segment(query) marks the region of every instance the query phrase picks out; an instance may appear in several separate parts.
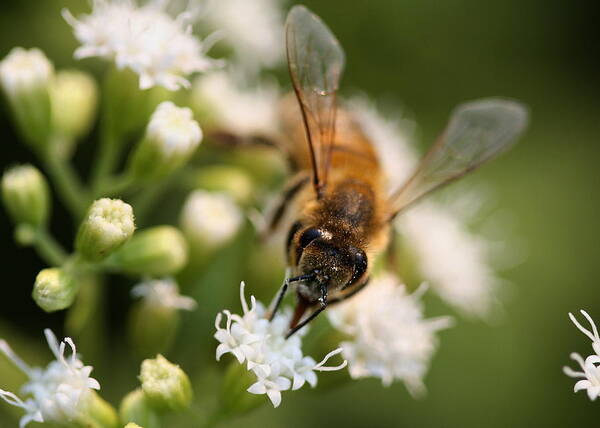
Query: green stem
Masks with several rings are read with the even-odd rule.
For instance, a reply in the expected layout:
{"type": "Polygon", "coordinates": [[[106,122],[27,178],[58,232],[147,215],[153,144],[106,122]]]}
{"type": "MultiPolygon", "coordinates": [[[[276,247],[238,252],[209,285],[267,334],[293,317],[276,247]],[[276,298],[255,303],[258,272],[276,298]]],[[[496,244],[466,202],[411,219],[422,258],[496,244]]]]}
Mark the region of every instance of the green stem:
{"type": "MultiPolygon", "coordinates": [[[[107,120],[104,120],[102,127],[101,136],[98,155],[96,157],[96,161],[93,166],[91,180],[93,192],[96,194],[100,193],[104,185],[104,181],[108,175],[112,173],[118,161],[121,149],[121,146],[118,141],[113,132],[110,131],[111,127],[107,120]]],[[[105,117],[108,113],[104,113],[105,117]]]]}
{"type": "Polygon", "coordinates": [[[40,228],[35,232],[35,236],[33,244],[38,253],[46,262],[48,264],[52,266],[60,266],[65,262],[68,256],[66,252],[62,247],[45,228],[40,228]]]}
{"type": "Polygon", "coordinates": [[[57,157],[51,156],[45,156],[43,160],[47,171],[53,182],[60,197],[76,219],[78,220],[83,216],[91,201],[91,198],[71,165],[66,161],[57,157]]]}
{"type": "Polygon", "coordinates": [[[127,173],[124,173],[120,175],[115,177],[111,177],[104,180],[99,187],[96,192],[96,197],[121,195],[134,187],[136,183],[135,177],[131,174],[127,173]]]}

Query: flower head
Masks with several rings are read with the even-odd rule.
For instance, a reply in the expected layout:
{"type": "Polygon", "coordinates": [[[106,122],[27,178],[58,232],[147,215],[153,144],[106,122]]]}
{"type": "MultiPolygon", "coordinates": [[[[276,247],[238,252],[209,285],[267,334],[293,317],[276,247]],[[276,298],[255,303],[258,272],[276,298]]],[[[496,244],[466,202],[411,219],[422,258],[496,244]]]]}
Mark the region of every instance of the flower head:
{"type": "Polygon", "coordinates": [[[196,190],[189,195],[182,210],[181,217],[181,222],[182,228],[191,241],[206,244],[213,246],[219,245],[228,241],[236,234],[242,224],[243,218],[242,213],[231,197],[224,193],[214,193],[201,190],[196,190]]]}
{"type": "Polygon", "coordinates": [[[129,167],[137,177],[149,179],[160,178],[174,171],[189,159],[202,140],[202,132],[200,127],[193,117],[192,111],[185,107],[178,107],[170,101],[160,103],[153,113],[147,126],[145,136],[140,142],[132,154],[129,167]]]}
{"type": "Polygon", "coordinates": [[[214,61],[205,56],[205,47],[202,42],[193,36],[190,22],[191,14],[185,12],[173,19],[165,10],[170,1],[155,0],[146,2],[143,6],[137,6],[133,0],[122,1],[110,0],[94,0],[91,14],[81,16],[78,20],[67,10],[63,9],[63,17],[73,28],[75,36],[82,45],[75,51],[75,58],[100,57],[114,60],[119,69],[129,68],[139,75],[140,88],[145,89],[158,85],[173,91],[188,86],[189,82],[185,76],[195,72],[207,70],[214,65],[214,61]]]}
{"type": "Polygon", "coordinates": [[[423,378],[428,368],[431,358],[437,347],[436,331],[449,327],[452,320],[448,317],[424,319],[420,296],[424,292],[423,288],[411,295],[407,294],[403,286],[390,274],[373,279],[368,288],[352,299],[328,310],[329,318],[335,326],[353,338],[341,344],[343,350],[342,354],[348,361],[350,375],[354,378],[379,377],[384,385],[389,385],[395,380],[402,380],[413,395],[424,392],[423,378]]]}
{"type": "Polygon", "coordinates": [[[5,92],[11,97],[17,95],[23,91],[28,91],[34,88],[43,87],[47,87],[53,75],[54,69],[52,64],[40,49],[34,48],[27,50],[20,47],[15,47],[10,52],[5,59],[0,62],[0,81],[5,92]]]}
{"type": "Polygon", "coordinates": [[[574,388],[574,393],[582,390],[586,390],[590,400],[595,400],[600,394],[600,339],[596,325],[590,315],[585,310],[580,310],[581,313],[591,325],[591,331],[582,326],[572,313],[569,313],[569,317],[576,327],[592,341],[592,345],[595,355],[590,355],[584,360],[580,354],[576,353],[571,353],[571,358],[578,363],[583,371],[576,371],[567,366],[563,367],[563,372],[567,375],[574,378],[583,378],[576,382],[574,388]]]}
{"type": "Polygon", "coordinates": [[[49,217],[50,207],[50,194],[48,185],[44,176],[37,168],[31,165],[19,165],[7,170],[2,177],[1,186],[2,198],[6,208],[16,224],[23,223],[39,226],[45,223],[49,217]]]}
{"type": "Polygon", "coordinates": [[[578,353],[572,353],[571,358],[577,362],[583,371],[575,371],[568,367],[563,367],[564,373],[570,377],[583,379],[577,381],[574,387],[574,392],[577,392],[581,390],[586,390],[590,400],[595,400],[600,394],[600,356],[596,355],[589,356],[584,360],[578,353]]]}
{"type": "Polygon", "coordinates": [[[266,82],[251,87],[239,84],[239,79],[229,70],[218,70],[199,77],[195,80],[193,87],[193,102],[195,107],[201,111],[208,111],[214,122],[212,126],[231,133],[237,136],[246,137],[260,136],[267,137],[272,136],[277,133],[277,112],[279,97],[279,87],[273,82],[266,82]]]}
{"type": "MultiPolygon", "coordinates": [[[[466,224],[466,219],[443,204],[429,200],[420,203],[397,218],[395,226],[409,249],[416,258],[417,268],[420,274],[445,301],[465,313],[472,315],[483,316],[487,314],[492,306],[494,293],[500,281],[496,276],[488,260],[490,246],[486,240],[471,233],[466,224]]],[[[364,131],[373,142],[387,177],[390,191],[398,190],[416,169],[418,160],[410,138],[414,124],[398,115],[398,119],[391,120],[383,116],[375,109],[362,99],[354,99],[350,105],[364,131]]]]}
{"type": "Polygon", "coordinates": [[[236,56],[251,73],[257,71],[262,66],[270,67],[275,66],[284,58],[283,25],[283,14],[281,10],[281,0],[211,0],[207,7],[205,17],[209,25],[223,34],[224,40],[233,50],[236,56]]]}
{"type": "Polygon", "coordinates": [[[190,382],[188,377],[180,367],[170,362],[160,354],[154,359],[147,359],[142,362],[140,377],[144,394],[153,404],[159,408],[174,410],[174,411],[183,409],[189,406],[193,394],[190,382]]]}
{"type": "Polygon", "coordinates": [[[177,284],[172,278],[163,278],[165,279],[148,280],[136,285],[131,291],[132,296],[137,297],[142,297],[146,303],[151,305],[175,309],[187,310],[189,311],[195,309],[197,305],[194,299],[190,297],[180,295],[177,284]]]}
{"type": "Polygon", "coordinates": [[[118,199],[103,198],[93,202],[88,211],[86,216],[79,229],[75,244],[77,251],[87,259],[91,261],[98,261],[106,257],[112,252],[125,243],[133,234],[135,227],[132,207],[128,204],[118,199]]]}
{"type": "Polygon", "coordinates": [[[63,423],[79,417],[87,399],[93,390],[99,390],[100,386],[97,380],[89,376],[92,370],[92,366],[84,366],[77,356],[75,344],[70,338],[66,338],[59,344],[55,335],[48,328],[44,331],[49,346],[56,359],[48,364],[47,368],[30,367],[17,356],[5,341],[0,340],[0,351],[6,355],[15,365],[29,377],[29,381],[23,385],[21,392],[28,397],[24,402],[14,394],[0,389],[0,397],[10,404],[23,408],[26,412],[19,423],[22,428],[31,421],[42,422],[52,422],[63,423]],[[70,357],[65,356],[65,349],[67,345],[71,348],[72,353],[70,357]]]}
{"type": "Polygon", "coordinates": [[[263,305],[251,295],[249,307],[244,295],[245,285],[242,281],[240,288],[240,298],[243,311],[242,315],[233,314],[226,310],[217,315],[215,323],[216,332],[214,336],[220,343],[216,350],[216,359],[219,360],[224,354],[231,353],[241,365],[245,363],[248,371],[253,373],[255,381],[247,390],[253,394],[266,394],[275,408],[281,404],[281,391],[300,389],[306,382],[314,387],[317,383],[316,371],[339,370],[346,366],[346,361],[335,367],[325,367],[324,365],[329,358],[341,352],[341,348],[333,351],[317,364],[310,356],[304,356],[301,348],[303,335],[307,333],[305,328],[289,338],[285,338],[291,316],[290,312],[278,313],[271,322],[266,317],[266,311],[263,305]],[[225,327],[222,326],[223,316],[226,316],[225,327]]]}

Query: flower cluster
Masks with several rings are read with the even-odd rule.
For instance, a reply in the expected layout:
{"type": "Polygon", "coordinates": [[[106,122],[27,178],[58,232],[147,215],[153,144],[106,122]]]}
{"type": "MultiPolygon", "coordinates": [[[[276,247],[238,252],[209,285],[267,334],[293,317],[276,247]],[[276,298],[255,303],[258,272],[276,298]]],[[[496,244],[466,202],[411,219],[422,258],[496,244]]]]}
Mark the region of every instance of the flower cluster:
{"type": "MultiPolygon", "coordinates": [[[[398,217],[395,227],[416,260],[417,268],[423,279],[431,283],[432,289],[450,305],[469,315],[484,316],[489,313],[499,281],[489,263],[490,244],[480,236],[476,236],[469,231],[465,221],[467,216],[461,216],[443,204],[430,200],[412,208],[398,217]]],[[[410,136],[414,125],[411,121],[400,116],[392,120],[385,117],[363,99],[353,99],[350,105],[363,129],[374,144],[387,176],[390,191],[397,190],[416,169],[418,158],[412,146],[410,136]]]]}
{"type": "Polygon", "coordinates": [[[165,279],[148,280],[136,285],[131,291],[131,296],[138,298],[143,298],[145,302],[152,305],[170,308],[190,311],[195,309],[197,305],[195,300],[190,297],[180,295],[176,282],[171,278],[163,278],[165,279]]]}
{"type": "Polygon", "coordinates": [[[82,45],[75,52],[75,58],[100,57],[114,60],[119,69],[128,68],[138,74],[140,89],[146,89],[158,84],[172,91],[189,85],[189,81],[184,77],[192,73],[206,70],[215,65],[215,61],[206,57],[204,44],[191,34],[190,13],[182,13],[175,18],[171,17],[165,10],[169,1],[149,1],[139,8],[133,0],[122,1],[94,0],[92,12],[77,19],[67,9],[63,10],[63,17],[73,28],[76,37],[82,45]]]}
{"type": "Polygon", "coordinates": [[[214,336],[220,343],[216,351],[216,359],[219,360],[224,354],[231,353],[240,364],[246,363],[247,367],[256,377],[256,381],[247,390],[253,394],[267,394],[274,407],[278,407],[281,402],[281,391],[297,390],[307,383],[314,387],[317,383],[316,371],[330,371],[342,369],[346,366],[346,361],[335,367],[324,366],[328,359],[342,351],[338,348],[326,355],[321,362],[317,363],[309,356],[304,356],[301,348],[303,335],[307,332],[305,328],[289,338],[285,338],[291,317],[289,312],[276,314],[272,321],[267,320],[265,307],[252,296],[250,307],[245,299],[244,290],[245,285],[242,281],[240,288],[240,298],[243,311],[242,315],[233,314],[226,310],[218,314],[215,322],[216,332],[214,336]],[[225,327],[222,327],[223,314],[226,318],[225,327]]]}
{"type": "Polygon", "coordinates": [[[372,377],[380,378],[385,386],[389,385],[395,380],[402,380],[413,395],[421,394],[424,390],[423,378],[428,368],[431,358],[437,347],[436,332],[451,326],[451,320],[448,316],[424,320],[422,304],[420,298],[426,287],[422,287],[416,292],[409,295],[395,277],[390,274],[386,274],[373,279],[368,287],[357,296],[335,307],[328,309],[329,318],[336,327],[350,336],[352,340],[341,342],[342,354],[347,360],[350,374],[353,378],[372,377]]]}
{"type": "Polygon", "coordinates": [[[582,390],[586,390],[590,400],[595,400],[600,394],[600,337],[596,326],[590,315],[586,311],[582,310],[580,312],[590,324],[592,331],[588,330],[579,323],[572,313],[569,313],[569,317],[576,327],[592,341],[593,354],[584,359],[579,353],[573,353],[569,356],[580,365],[582,371],[577,371],[565,366],[563,370],[565,374],[573,378],[582,378],[574,384],[574,393],[582,390]]]}
{"type": "Polygon", "coordinates": [[[0,397],[9,403],[24,409],[26,413],[21,419],[19,426],[23,427],[32,421],[41,422],[52,422],[63,423],[80,417],[83,409],[92,391],[101,389],[98,381],[90,376],[92,366],[86,366],[77,358],[75,345],[71,339],[67,337],[59,344],[54,334],[47,328],[44,332],[49,346],[56,359],[48,364],[47,368],[30,367],[16,355],[5,341],[0,340],[0,351],[29,377],[29,381],[22,386],[22,394],[30,396],[25,402],[12,393],[0,389],[0,397]],[[65,349],[67,345],[71,348],[72,353],[70,357],[65,357],[65,349]]]}

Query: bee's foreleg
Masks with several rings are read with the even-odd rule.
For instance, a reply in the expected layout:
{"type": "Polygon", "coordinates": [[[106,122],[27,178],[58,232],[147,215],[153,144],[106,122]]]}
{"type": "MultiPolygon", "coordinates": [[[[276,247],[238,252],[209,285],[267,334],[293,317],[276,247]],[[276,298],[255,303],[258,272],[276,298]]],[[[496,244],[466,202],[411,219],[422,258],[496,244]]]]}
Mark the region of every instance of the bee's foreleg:
{"type": "Polygon", "coordinates": [[[302,321],[292,328],[286,335],[286,339],[288,338],[305,326],[318,316],[322,312],[325,310],[328,305],[327,291],[327,287],[323,285],[321,287],[321,296],[318,301],[319,307],[312,312],[306,319],[302,321]]]}

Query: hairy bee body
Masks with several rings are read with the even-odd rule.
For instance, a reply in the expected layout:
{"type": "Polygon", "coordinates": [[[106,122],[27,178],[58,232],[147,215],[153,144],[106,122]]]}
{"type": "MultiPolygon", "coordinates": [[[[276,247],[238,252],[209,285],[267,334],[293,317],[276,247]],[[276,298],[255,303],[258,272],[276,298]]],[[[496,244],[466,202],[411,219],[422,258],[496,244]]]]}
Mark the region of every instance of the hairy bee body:
{"type": "Polygon", "coordinates": [[[360,127],[348,112],[338,111],[335,137],[331,148],[330,169],[327,184],[320,196],[316,194],[309,181],[312,171],[303,125],[298,114],[284,114],[284,128],[289,139],[290,164],[296,169],[289,188],[299,186],[291,204],[291,211],[298,213],[290,228],[287,243],[288,262],[295,276],[316,271],[320,272],[314,281],[300,282],[296,287],[299,297],[305,299],[307,304],[315,304],[322,295],[315,283],[327,283],[329,303],[334,303],[364,284],[368,277],[371,259],[385,248],[389,233],[389,209],[386,202],[383,173],[375,149],[360,127]],[[365,257],[366,270],[358,272],[354,262],[356,249],[365,257]],[[302,242],[303,232],[318,229],[319,235],[310,243],[302,242]],[[351,278],[356,274],[360,275],[356,278],[351,278]]]}

